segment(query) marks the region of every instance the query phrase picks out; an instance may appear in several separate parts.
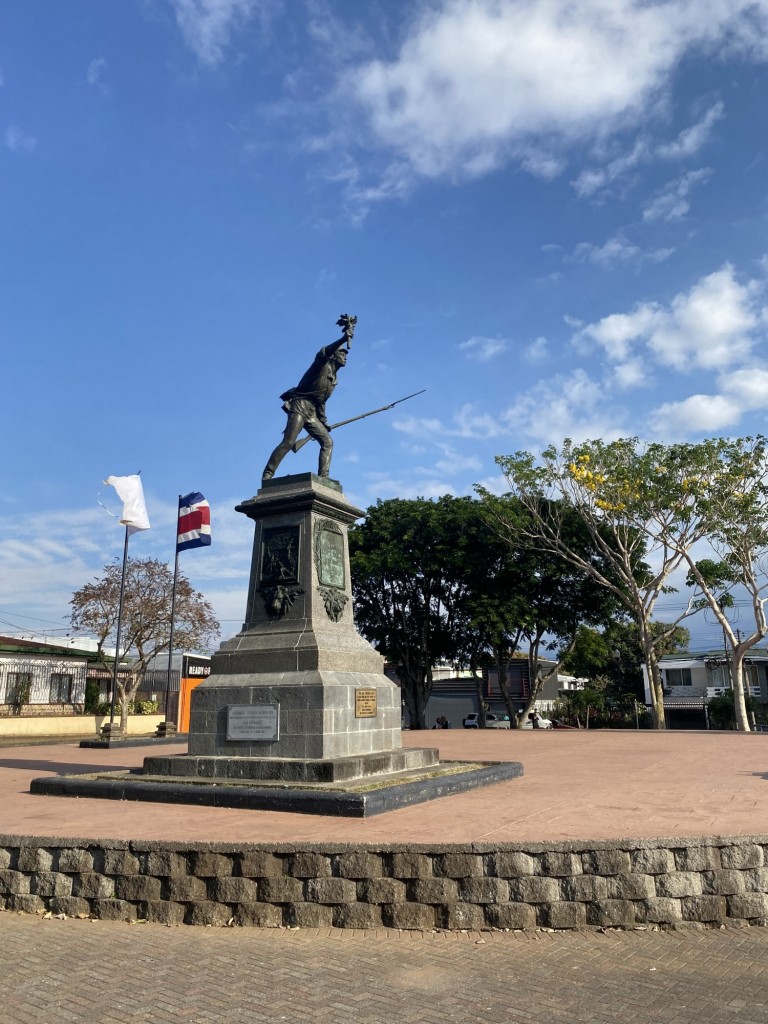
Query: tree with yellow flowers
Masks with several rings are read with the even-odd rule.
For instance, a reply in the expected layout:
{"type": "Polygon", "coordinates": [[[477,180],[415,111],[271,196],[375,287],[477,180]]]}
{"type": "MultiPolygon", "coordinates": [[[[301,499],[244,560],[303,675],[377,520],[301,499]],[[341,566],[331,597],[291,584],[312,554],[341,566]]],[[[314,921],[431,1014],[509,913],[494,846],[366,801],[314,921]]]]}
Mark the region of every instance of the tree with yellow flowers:
{"type": "MultiPolygon", "coordinates": [[[[652,695],[655,727],[665,728],[662,684],[657,655],[680,620],[709,605],[729,641],[737,728],[750,731],[744,691],[743,664],[747,652],[768,634],[765,605],[768,600],[768,440],[762,436],[738,439],[709,439],[696,444],[641,444],[637,438],[575,443],[567,439],[560,449],[553,446],[544,451],[538,461],[528,452],[497,458],[513,492],[531,512],[536,542],[546,549],[556,551],[605,585],[623,604],[639,626],[652,695]],[[593,565],[569,546],[556,511],[559,506],[548,501],[553,495],[579,514],[605,562],[593,565]],[[671,579],[678,570],[687,570],[687,583],[693,588],[682,612],[662,630],[651,626],[658,597],[676,591],[671,579]],[[750,599],[753,623],[743,636],[728,620],[724,596],[741,587],[750,599]]],[[[486,495],[498,522],[508,532],[519,529],[519,523],[504,524],[500,505],[486,495]]]]}
{"type": "MultiPolygon", "coordinates": [[[[658,652],[680,621],[697,609],[692,599],[682,613],[663,630],[651,627],[658,598],[675,590],[670,577],[686,563],[686,553],[706,535],[706,525],[695,503],[695,491],[684,484],[690,468],[681,446],[641,445],[635,437],[609,442],[598,440],[575,443],[566,438],[561,448],[548,447],[538,460],[528,451],[496,458],[512,491],[531,514],[531,539],[545,550],[555,551],[602,584],[618,599],[638,625],[652,693],[654,727],[665,729],[663,684],[658,665],[658,652]],[[575,511],[585,525],[599,558],[589,559],[569,545],[561,512],[565,509],[575,511]]],[[[520,525],[504,522],[501,504],[485,493],[484,498],[499,527],[511,537],[520,525]]]]}

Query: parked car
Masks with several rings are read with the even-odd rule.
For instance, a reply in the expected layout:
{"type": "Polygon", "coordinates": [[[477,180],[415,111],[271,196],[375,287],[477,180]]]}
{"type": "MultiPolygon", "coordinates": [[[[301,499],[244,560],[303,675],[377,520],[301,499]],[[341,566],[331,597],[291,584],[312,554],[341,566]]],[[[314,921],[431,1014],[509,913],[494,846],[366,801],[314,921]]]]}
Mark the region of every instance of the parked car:
{"type": "MultiPolygon", "coordinates": [[[[538,721],[538,729],[553,729],[553,722],[546,718],[539,716],[538,721]]],[[[530,719],[522,725],[522,729],[534,729],[533,723],[530,719]]]]}
{"type": "MultiPolygon", "coordinates": [[[[498,715],[491,713],[487,713],[485,717],[486,728],[493,729],[510,729],[511,727],[508,715],[498,715]]],[[[480,728],[480,715],[477,713],[471,713],[463,719],[463,728],[476,729],[480,728]]]]}

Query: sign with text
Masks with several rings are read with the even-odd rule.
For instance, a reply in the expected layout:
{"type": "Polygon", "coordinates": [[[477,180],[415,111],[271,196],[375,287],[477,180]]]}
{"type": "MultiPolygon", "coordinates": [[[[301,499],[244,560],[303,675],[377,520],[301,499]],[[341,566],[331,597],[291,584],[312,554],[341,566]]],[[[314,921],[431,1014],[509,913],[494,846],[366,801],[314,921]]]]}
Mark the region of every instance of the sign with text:
{"type": "Polygon", "coordinates": [[[373,718],[377,717],[377,693],[376,689],[355,689],[355,718],[373,718]]]}
{"type": "Polygon", "coordinates": [[[277,741],[279,737],[279,704],[257,704],[253,705],[229,705],[227,709],[227,740],[240,741],[277,741]]]}

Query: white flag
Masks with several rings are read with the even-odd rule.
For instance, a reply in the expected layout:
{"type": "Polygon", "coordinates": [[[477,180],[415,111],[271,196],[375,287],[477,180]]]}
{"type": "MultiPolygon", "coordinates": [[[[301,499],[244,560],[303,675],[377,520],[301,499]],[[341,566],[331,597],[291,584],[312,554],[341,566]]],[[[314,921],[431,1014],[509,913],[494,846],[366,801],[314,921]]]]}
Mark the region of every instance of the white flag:
{"type": "Polygon", "coordinates": [[[105,480],[105,484],[114,486],[124,504],[122,517],[119,522],[126,527],[129,536],[136,532],[149,529],[150,525],[146,508],[141,479],[137,474],[128,476],[110,476],[105,480]]]}

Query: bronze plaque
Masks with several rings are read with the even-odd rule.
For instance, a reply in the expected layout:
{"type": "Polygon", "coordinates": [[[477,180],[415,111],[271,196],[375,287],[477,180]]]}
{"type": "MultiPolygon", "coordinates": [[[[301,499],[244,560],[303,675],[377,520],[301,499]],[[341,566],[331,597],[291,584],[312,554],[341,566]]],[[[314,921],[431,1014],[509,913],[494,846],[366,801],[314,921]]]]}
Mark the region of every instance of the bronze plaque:
{"type": "Polygon", "coordinates": [[[316,532],[316,563],[319,584],[343,589],[345,587],[344,538],[338,527],[331,523],[320,524],[316,532]]]}
{"type": "Polygon", "coordinates": [[[355,689],[355,718],[373,718],[377,717],[377,693],[376,689],[355,689]]]}
{"type": "Polygon", "coordinates": [[[259,585],[297,583],[299,578],[299,557],[300,527],[296,525],[263,529],[261,544],[260,574],[259,585]]]}

